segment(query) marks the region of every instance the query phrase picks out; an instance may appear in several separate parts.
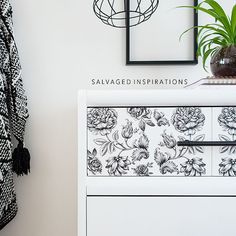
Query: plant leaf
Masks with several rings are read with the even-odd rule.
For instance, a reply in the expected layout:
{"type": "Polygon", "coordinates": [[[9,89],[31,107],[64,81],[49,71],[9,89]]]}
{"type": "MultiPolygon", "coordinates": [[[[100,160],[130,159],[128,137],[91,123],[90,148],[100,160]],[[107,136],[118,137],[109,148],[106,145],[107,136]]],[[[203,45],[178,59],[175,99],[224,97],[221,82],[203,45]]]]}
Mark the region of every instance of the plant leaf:
{"type": "Polygon", "coordinates": [[[102,145],[107,142],[107,140],[100,138],[97,139],[96,140],[95,138],[94,143],[101,146],[102,145]]]}
{"type": "Polygon", "coordinates": [[[114,146],[117,148],[121,149],[121,150],[125,148],[119,143],[116,143],[114,146]]]}
{"type": "Polygon", "coordinates": [[[229,20],[224,10],[223,9],[216,1],[212,0],[206,0],[204,1],[212,7],[212,13],[213,11],[217,16],[216,20],[217,19],[223,24],[229,33],[232,33],[229,20]]]}
{"type": "Polygon", "coordinates": [[[231,18],[227,16],[226,12],[224,10],[217,1],[213,0],[204,0],[196,6],[180,6],[177,8],[189,8],[198,11],[200,11],[214,18],[216,23],[213,23],[200,26],[195,26],[188,29],[183,32],[180,36],[181,41],[182,36],[189,31],[198,28],[197,38],[198,46],[197,52],[197,56],[201,56],[203,60],[203,67],[205,71],[207,71],[206,66],[206,62],[210,55],[211,56],[221,47],[225,47],[236,44],[236,4],[234,4],[231,14],[231,18]]]}
{"type": "Polygon", "coordinates": [[[229,152],[231,154],[235,154],[236,150],[236,147],[235,146],[231,146],[229,152]]]}
{"type": "Polygon", "coordinates": [[[182,136],[178,136],[179,141],[185,141],[186,139],[186,138],[182,136]]]}
{"type": "Polygon", "coordinates": [[[220,153],[224,153],[228,151],[229,147],[230,146],[224,146],[220,147],[220,151],[219,149],[220,153]]]}
{"type": "Polygon", "coordinates": [[[112,135],[112,138],[116,141],[118,141],[119,138],[119,134],[117,129],[112,135]]]}
{"type": "Polygon", "coordinates": [[[145,123],[150,126],[154,127],[156,125],[150,120],[146,120],[145,123]]]}
{"type": "Polygon", "coordinates": [[[88,149],[87,152],[87,156],[91,156],[92,154],[88,149]]]}
{"type": "Polygon", "coordinates": [[[104,143],[101,147],[100,152],[101,150],[101,155],[103,156],[107,153],[110,142],[108,142],[104,143]]]}
{"type": "Polygon", "coordinates": [[[188,149],[189,153],[191,154],[195,154],[195,151],[193,147],[189,146],[188,149]]]}
{"type": "Polygon", "coordinates": [[[139,123],[139,128],[143,131],[145,131],[146,125],[146,123],[141,119],[139,123]]]}
{"type": "Polygon", "coordinates": [[[204,153],[204,148],[201,146],[197,146],[196,145],[195,150],[201,153],[204,153]]]}
{"type": "Polygon", "coordinates": [[[235,32],[236,34],[236,4],[235,4],[232,9],[231,18],[231,23],[232,29],[234,36],[236,36],[235,32]]]}
{"type": "Polygon", "coordinates": [[[94,148],[92,154],[94,156],[98,155],[97,154],[97,152],[96,148],[94,148]]]}
{"type": "Polygon", "coordinates": [[[205,138],[205,134],[201,134],[203,135],[199,135],[194,138],[193,141],[203,141],[205,138]]]}
{"type": "Polygon", "coordinates": [[[114,142],[110,142],[108,146],[108,149],[109,153],[113,153],[115,151],[115,147],[114,142]]]}
{"type": "Polygon", "coordinates": [[[231,141],[230,138],[225,135],[223,135],[219,134],[219,139],[222,141],[231,141]]]}
{"type": "Polygon", "coordinates": [[[209,49],[204,53],[203,58],[203,66],[206,71],[206,61],[210,55],[211,53],[214,49],[209,49]]]}

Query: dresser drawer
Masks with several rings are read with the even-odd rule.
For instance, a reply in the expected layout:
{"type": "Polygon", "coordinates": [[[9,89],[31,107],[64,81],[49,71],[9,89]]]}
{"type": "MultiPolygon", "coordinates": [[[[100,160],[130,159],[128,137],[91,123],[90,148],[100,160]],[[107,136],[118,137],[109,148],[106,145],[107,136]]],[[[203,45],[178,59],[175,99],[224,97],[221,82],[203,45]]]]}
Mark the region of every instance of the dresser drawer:
{"type": "Polygon", "coordinates": [[[193,176],[236,176],[236,146],[219,146],[215,147],[207,146],[178,146],[177,142],[187,140],[195,142],[214,141],[230,142],[235,140],[236,134],[236,107],[198,107],[194,106],[188,107],[146,107],[89,107],[87,110],[87,162],[88,176],[146,176],[153,177],[176,176],[182,177],[193,176]]]}
{"type": "Polygon", "coordinates": [[[164,236],[207,236],[212,235],[216,236],[229,235],[234,235],[235,229],[235,222],[236,198],[230,197],[225,198],[219,197],[118,197],[88,197],[87,204],[87,235],[90,236],[141,236],[146,235],[151,236],[155,236],[159,235],[164,236]]]}

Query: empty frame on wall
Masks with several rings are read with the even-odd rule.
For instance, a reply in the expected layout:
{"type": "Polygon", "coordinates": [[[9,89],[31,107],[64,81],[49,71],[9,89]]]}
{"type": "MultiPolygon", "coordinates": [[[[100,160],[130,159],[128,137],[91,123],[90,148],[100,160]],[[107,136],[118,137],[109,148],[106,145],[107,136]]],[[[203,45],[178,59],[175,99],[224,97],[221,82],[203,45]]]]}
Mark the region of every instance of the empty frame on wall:
{"type": "MultiPolygon", "coordinates": [[[[126,65],[150,65],[161,64],[165,65],[186,64],[197,64],[197,57],[196,53],[197,49],[197,27],[187,33],[180,39],[181,34],[186,30],[192,27],[197,26],[198,22],[197,12],[193,9],[189,8],[178,8],[178,6],[196,6],[199,2],[196,0],[177,0],[179,1],[167,0],[164,1],[160,0],[157,8],[153,14],[151,15],[149,20],[141,24],[136,24],[132,21],[140,20],[131,11],[135,6],[131,5],[136,1],[127,0],[126,22],[126,65]]],[[[151,10],[152,6],[150,6],[149,1],[145,1],[140,0],[140,3],[145,4],[144,2],[146,2],[146,8],[151,10]]]]}

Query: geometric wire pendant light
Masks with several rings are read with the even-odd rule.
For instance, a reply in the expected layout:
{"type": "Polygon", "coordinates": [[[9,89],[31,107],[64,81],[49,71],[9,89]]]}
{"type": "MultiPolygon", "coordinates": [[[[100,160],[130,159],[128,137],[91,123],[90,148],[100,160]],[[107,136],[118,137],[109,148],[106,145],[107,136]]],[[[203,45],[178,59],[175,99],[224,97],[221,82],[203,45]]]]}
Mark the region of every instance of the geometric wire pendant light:
{"type": "Polygon", "coordinates": [[[93,5],[93,9],[96,16],[105,24],[109,25],[113,27],[121,28],[125,28],[126,26],[126,12],[128,1],[130,1],[129,12],[129,21],[130,27],[138,25],[148,20],[156,10],[158,6],[160,0],[106,0],[94,0],[93,5]]]}

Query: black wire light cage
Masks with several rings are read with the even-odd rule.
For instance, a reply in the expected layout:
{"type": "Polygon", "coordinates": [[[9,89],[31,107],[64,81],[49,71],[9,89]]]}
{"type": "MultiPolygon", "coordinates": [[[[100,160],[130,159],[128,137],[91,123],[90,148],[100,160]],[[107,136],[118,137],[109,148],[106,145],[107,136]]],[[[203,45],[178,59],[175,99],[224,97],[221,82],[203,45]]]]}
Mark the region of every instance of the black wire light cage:
{"type": "Polygon", "coordinates": [[[159,4],[159,0],[94,0],[93,5],[93,9],[96,16],[105,24],[113,27],[120,28],[125,28],[126,26],[127,7],[129,3],[129,13],[128,11],[129,19],[129,25],[130,27],[138,25],[148,20],[156,10],[157,9],[159,4]]]}

